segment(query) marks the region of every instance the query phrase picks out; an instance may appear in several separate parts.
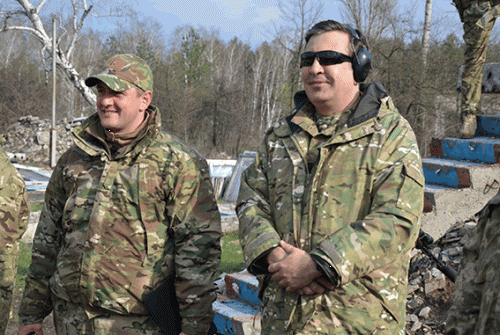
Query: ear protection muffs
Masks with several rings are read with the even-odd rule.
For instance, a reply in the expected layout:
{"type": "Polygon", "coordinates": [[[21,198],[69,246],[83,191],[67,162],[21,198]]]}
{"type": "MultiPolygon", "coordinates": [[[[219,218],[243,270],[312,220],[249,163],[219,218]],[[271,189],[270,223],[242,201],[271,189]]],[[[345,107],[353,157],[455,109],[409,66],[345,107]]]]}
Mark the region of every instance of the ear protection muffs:
{"type": "MultiPolygon", "coordinates": [[[[352,63],[354,78],[355,82],[363,82],[367,77],[372,67],[371,62],[371,56],[369,52],[366,48],[362,46],[355,50],[353,59],[352,63]]],[[[357,40],[361,40],[358,31],[354,29],[350,26],[346,24],[344,25],[350,32],[353,38],[357,40]]]]}

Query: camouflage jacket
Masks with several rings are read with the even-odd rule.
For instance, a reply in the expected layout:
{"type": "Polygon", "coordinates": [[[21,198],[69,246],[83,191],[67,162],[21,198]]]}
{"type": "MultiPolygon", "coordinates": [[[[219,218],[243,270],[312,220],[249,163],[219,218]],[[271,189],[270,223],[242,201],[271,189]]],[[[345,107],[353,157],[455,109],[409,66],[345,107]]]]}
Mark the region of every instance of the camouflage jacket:
{"type": "Polygon", "coordinates": [[[150,109],[152,115],[145,131],[131,144],[120,149],[112,156],[104,148],[101,139],[92,136],[87,130],[100,122],[96,113],[73,131],[75,144],[60,158],[47,188],[44,206],[34,239],[32,261],[20,310],[21,323],[26,324],[39,323],[52,309],[50,298],[51,292],[59,297],[82,305],[90,317],[107,312],[129,315],[149,315],[142,300],[172,274],[176,275],[175,286],[181,314],[183,331],[189,334],[205,334],[213,318],[211,304],[216,298],[213,276],[219,265],[221,228],[219,215],[206,163],[198,154],[161,130],[159,111],[150,109]]]}
{"type": "Polygon", "coordinates": [[[10,285],[14,282],[15,273],[11,272],[13,266],[17,266],[18,245],[20,240],[28,225],[29,217],[28,196],[23,177],[12,164],[3,148],[0,148],[0,169],[2,173],[0,177],[0,271],[0,287],[6,287],[10,285]]]}
{"type": "Polygon", "coordinates": [[[479,213],[478,223],[473,234],[464,247],[460,272],[455,284],[454,289],[452,305],[448,312],[448,317],[446,323],[446,334],[455,335],[491,335],[500,333],[500,238],[500,191],[479,213]]]}
{"type": "Polygon", "coordinates": [[[12,297],[12,292],[17,269],[17,262],[19,250],[19,242],[28,225],[29,217],[28,198],[24,180],[20,174],[11,163],[5,151],[0,147],[0,169],[2,172],[0,178],[0,334],[3,334],[8,320],[12,297]]]}
{"type": "Polygon", "coordinates": [[[424,182],[420,156],[414,134],[409,124],[398,112],[380,84],[362,85],[363,96],[354,111],[342,113],[336,132],[320,148],[317,162],[310,170],[306,159],[309,139],[319,133],[312,117],[314,109],[303,91],[296,95],[296,113],[280,122],[268,131],[254,163],[243,174],[237,206],[240,228],[241,243],[246,264],[251,273],[260,274],[260,292],[263,300],[262,329],[265,334],[295,333],[312,324],[336,334],[404,334],[407,276],[411,250],[419,232],[424,182]],[[299,296],[295,293],[288,293],[269,279],[260,261],[281,239],[325,260],[341,276],[336,290],[317,296],[299,296]]]}

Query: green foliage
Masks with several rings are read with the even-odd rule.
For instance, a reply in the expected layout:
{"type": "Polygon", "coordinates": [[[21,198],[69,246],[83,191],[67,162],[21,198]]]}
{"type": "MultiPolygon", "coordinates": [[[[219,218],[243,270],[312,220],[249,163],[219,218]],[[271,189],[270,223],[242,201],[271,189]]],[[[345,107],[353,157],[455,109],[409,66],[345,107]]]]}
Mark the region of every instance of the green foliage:
{"type": "Polygon", "coordinates": [[[156,56],[153,45],[145,38],[141,38],[139,44],[136,48],[136,55],[140,57],[147,62],[151,69],[154,71],[159,64],[159,61],[156,56]]]}
{"type": "Polygon", "coordinates": [[[278,99],[282,105],[284,109],[284,116],[286,116],[290,115],[293,111],[294,106],[293,105],[293,99],[289,99],[294,96],[295,92],[292,92],[292,87],[290,82],[287,82],[282,88],[280,92],[279,91],[278,99]]]}
{"type": "Polygon", "coordinates": [[[189,27],[187,31],[183,34],[182,38],[180,55],[186,77],[188,86],[192,86],[198,81],[208,75],[210,69],[210,65],[206,60],[204,56],[204,52],[206,48],[206,42],[202,40],[200,36],[193,27],[189,27]]]}

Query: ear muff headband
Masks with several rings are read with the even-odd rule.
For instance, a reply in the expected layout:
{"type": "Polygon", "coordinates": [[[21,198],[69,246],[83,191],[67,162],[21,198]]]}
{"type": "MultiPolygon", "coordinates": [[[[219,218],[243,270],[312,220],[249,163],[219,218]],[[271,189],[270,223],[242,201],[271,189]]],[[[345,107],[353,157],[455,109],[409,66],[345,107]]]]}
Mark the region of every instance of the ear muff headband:
{"type": "MultiPolygon", "coordinates": [[[[361,46],[356,50],[354,51],[354,55],[352,63],[353,71],[354,78],[356,82],[361,82],[365,81],[372,67],[371,62],[371,56],[369,52],[366,48],[361,46]]],[[[357,31],[353,29],[349,24],[343,24],[350,32],[353,38],[357,40],[361,40],[361,39],[357,31]]]]}

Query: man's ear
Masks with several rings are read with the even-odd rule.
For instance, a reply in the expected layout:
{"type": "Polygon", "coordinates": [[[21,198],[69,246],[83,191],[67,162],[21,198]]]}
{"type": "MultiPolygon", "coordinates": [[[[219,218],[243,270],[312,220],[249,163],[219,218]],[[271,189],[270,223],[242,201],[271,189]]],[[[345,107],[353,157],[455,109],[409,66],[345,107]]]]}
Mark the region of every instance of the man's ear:
{"type": "Polygon", "coordinates": [[[146,110],[149,106],[151,104],[152,98],[152,92],[150,91],[145,91],[141,96],[141,107],[140,105],[141,110],[146,110]]]}

